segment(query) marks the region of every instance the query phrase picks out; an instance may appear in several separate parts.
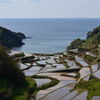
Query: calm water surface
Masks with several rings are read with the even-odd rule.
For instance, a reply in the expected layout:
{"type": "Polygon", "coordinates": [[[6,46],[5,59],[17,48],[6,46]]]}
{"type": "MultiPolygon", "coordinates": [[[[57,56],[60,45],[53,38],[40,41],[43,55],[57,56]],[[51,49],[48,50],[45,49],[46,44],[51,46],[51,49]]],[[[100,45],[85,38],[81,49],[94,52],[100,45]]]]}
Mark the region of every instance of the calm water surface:
{"type": "Polygon", "coordinates": [[[63,52],[65,51],[67,46],[71,43],[71,41],[77,38],[85,39],[88,31],[91,31],[96,27],[100,25],[100,19],[98,18],[90,18],[92,19],[86,18],[81,19],[76,18],[70,19],[72,18],[58,19],[53,19],[46,18],[48,19],[0,19],[0,26],[6,27],[7,28],[11,30],[16,32],[20,32],[24,33],[27,37],[31,37],[33,38],[23,40],[24,43],[25,41],[25,45],[21,46],[23,47],[14,48],[14,50],[23,51],[23,52],[40,53],[50,53],[63,52]]]}

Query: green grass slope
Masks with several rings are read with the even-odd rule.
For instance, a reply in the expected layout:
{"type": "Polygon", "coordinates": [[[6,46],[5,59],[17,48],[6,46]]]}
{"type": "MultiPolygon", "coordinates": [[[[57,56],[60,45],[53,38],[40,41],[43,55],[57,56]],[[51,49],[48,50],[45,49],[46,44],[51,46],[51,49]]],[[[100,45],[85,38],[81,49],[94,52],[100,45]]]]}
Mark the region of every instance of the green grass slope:
{"type": "Polygon", "coordinates": [[[35,82],[32,78],[28,77],[25,76],[23,72],[19,69],[19,65],[10,57],[9,56],[4,49],[3,50],[1,46],[0,49],[0,100],[28,100],[30,98],[30,94],[32,94],[35,88],[35,82]]]}
{"type": "Polygon", "coordinates": [[[100,46],[100,26],[96,27],[95,29],[92,29],[94,30],[87,33],[87,38],[84,40],[79,39],[79,38],[74,40],[74,41],[71,42],[70,46],[67,47],[67,50],[74,49],[81,49],[79,50],[86,49],[90,49],[88,50],[93,49],[94,49],[98,47],[99,44],[100,46]]]}

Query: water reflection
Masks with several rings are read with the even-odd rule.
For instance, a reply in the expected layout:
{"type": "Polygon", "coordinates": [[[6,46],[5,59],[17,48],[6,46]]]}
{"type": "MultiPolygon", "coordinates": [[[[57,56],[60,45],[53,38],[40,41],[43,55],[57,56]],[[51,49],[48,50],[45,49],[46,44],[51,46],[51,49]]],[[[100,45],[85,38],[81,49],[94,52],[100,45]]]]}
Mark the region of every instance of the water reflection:
{"type": "Polygon", "coordinates": [[[79,91],[74,91],[72,92],[60,99],[58,100],[71,100],[71,98],[73,98],[78,92],[79,91]]]}
{"type": "Polygon", "coordinates": [[[88,93],[89,92],[85,91],[84,92],[80,94],[73,99],[72,100],[87,100],[87,97],[88,93]],[[81,98],[82,99],[80,99],[80,98],[81,98]]]}
{"type": "Polygon", "coordinates": [[[35,79],[34,77],[34,79],[36,82],[37,86],[40,86],[47,83],[51,82],[51,80],[49,79],[35,79]]]}
{"type": "Polygon", "coordinates": [[[42,67],[33,67],[27,70],[25,70],[23,71],[26,76],[31,76],[37,73],[38,73],[41,68],[42,67]]]}

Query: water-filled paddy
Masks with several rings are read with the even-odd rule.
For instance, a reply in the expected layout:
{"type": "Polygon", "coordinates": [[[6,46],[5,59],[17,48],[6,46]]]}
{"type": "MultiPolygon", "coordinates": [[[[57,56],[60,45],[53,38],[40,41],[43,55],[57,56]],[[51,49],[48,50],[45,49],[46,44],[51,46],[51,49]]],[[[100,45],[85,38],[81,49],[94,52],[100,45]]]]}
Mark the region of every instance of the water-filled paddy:
{"type": "Polygon", "coordinates": [[[58,89],[53,92],[52,92],[44,97],[45,98],[40,99],[41,100],[45,100],[46,97],[47,100],[57,100],[65,95],[69,93],[72,88],[73,87],[67,86],[65,87],[63,87],[58,89]]]}
{"type": "Polygon", "coordinates": [[[92,71],[93,72],[97,71],[98,69],[98,64],[93,64],[95,65],[91,65],[92,71]]]}
{"type": "Polygon", "coordinates": [[[49,79],[35,79],[34,77],[34,79],[36,82],[37,86],[40,86],[47,83],[51,82],[51,80],[49,79]]]}
{"type": "Polygon", "coordinates": [[[40,71],[41,67],[36,66],[38,67],[33,67],[27,70],[25,70],[23,71],[26,76],[31,76],[37,73],[39,73],[39,69],[40,71]]]}
{"type": "Polygon", "coordinates": [[[85,91],[83,92],[77,96],[73,99],[72,100],[87,100],[87,97],[88,93],[89,92],[85,91]],[[80,99],[80,98],[81,98],[82,99],[80,99]]]}
{"type": "Polygon", "coordinates": [[[24,69],[28,67],[27,65],[20,63],[20,69],[24,69]]]}
{"type": "Polygon", "coordinates": [[[100,70],[99,70],[97,71],[93,74],[93,75],[100,79],[100,70]]]}
{"type": "Polygon", "coordinates": [[[58,100],[71,100],[71,98],[73,98],[78,92],[79,91],[74,91],[65,96],[58,100]]]}

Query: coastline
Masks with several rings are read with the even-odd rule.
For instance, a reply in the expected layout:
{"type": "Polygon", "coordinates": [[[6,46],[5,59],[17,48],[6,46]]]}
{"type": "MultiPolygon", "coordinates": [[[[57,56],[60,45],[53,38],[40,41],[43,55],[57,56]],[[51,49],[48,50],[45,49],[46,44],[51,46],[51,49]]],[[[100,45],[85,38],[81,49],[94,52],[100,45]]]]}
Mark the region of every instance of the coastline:
{"type": "MultiPolygon", "coordinates": [[[[33,54],[39,56],[37,55],[45,56],[43,55],[48,56],[60,55],[64,53],[65,52],[55,53],[33,53],[27,52],[22,52],[24,53],[26,53],[33,54]]],[[[14,54],[19,53],[23,53],[21,52],[23,51],[11,50],[10,51],[12,52],[11,55],[14,54]]]]}
{"type": "MultiPolygon", "coordinates": [[[[16,51],[10,50],[11,53],[8,54],[12,55],[21,53],[23,53],[21,52],[23,51],[16,51]]],[[[31,56],[33,54],[31,53],[23,52],[24,53],[26,57],[27,56],[31,56]]]]}

